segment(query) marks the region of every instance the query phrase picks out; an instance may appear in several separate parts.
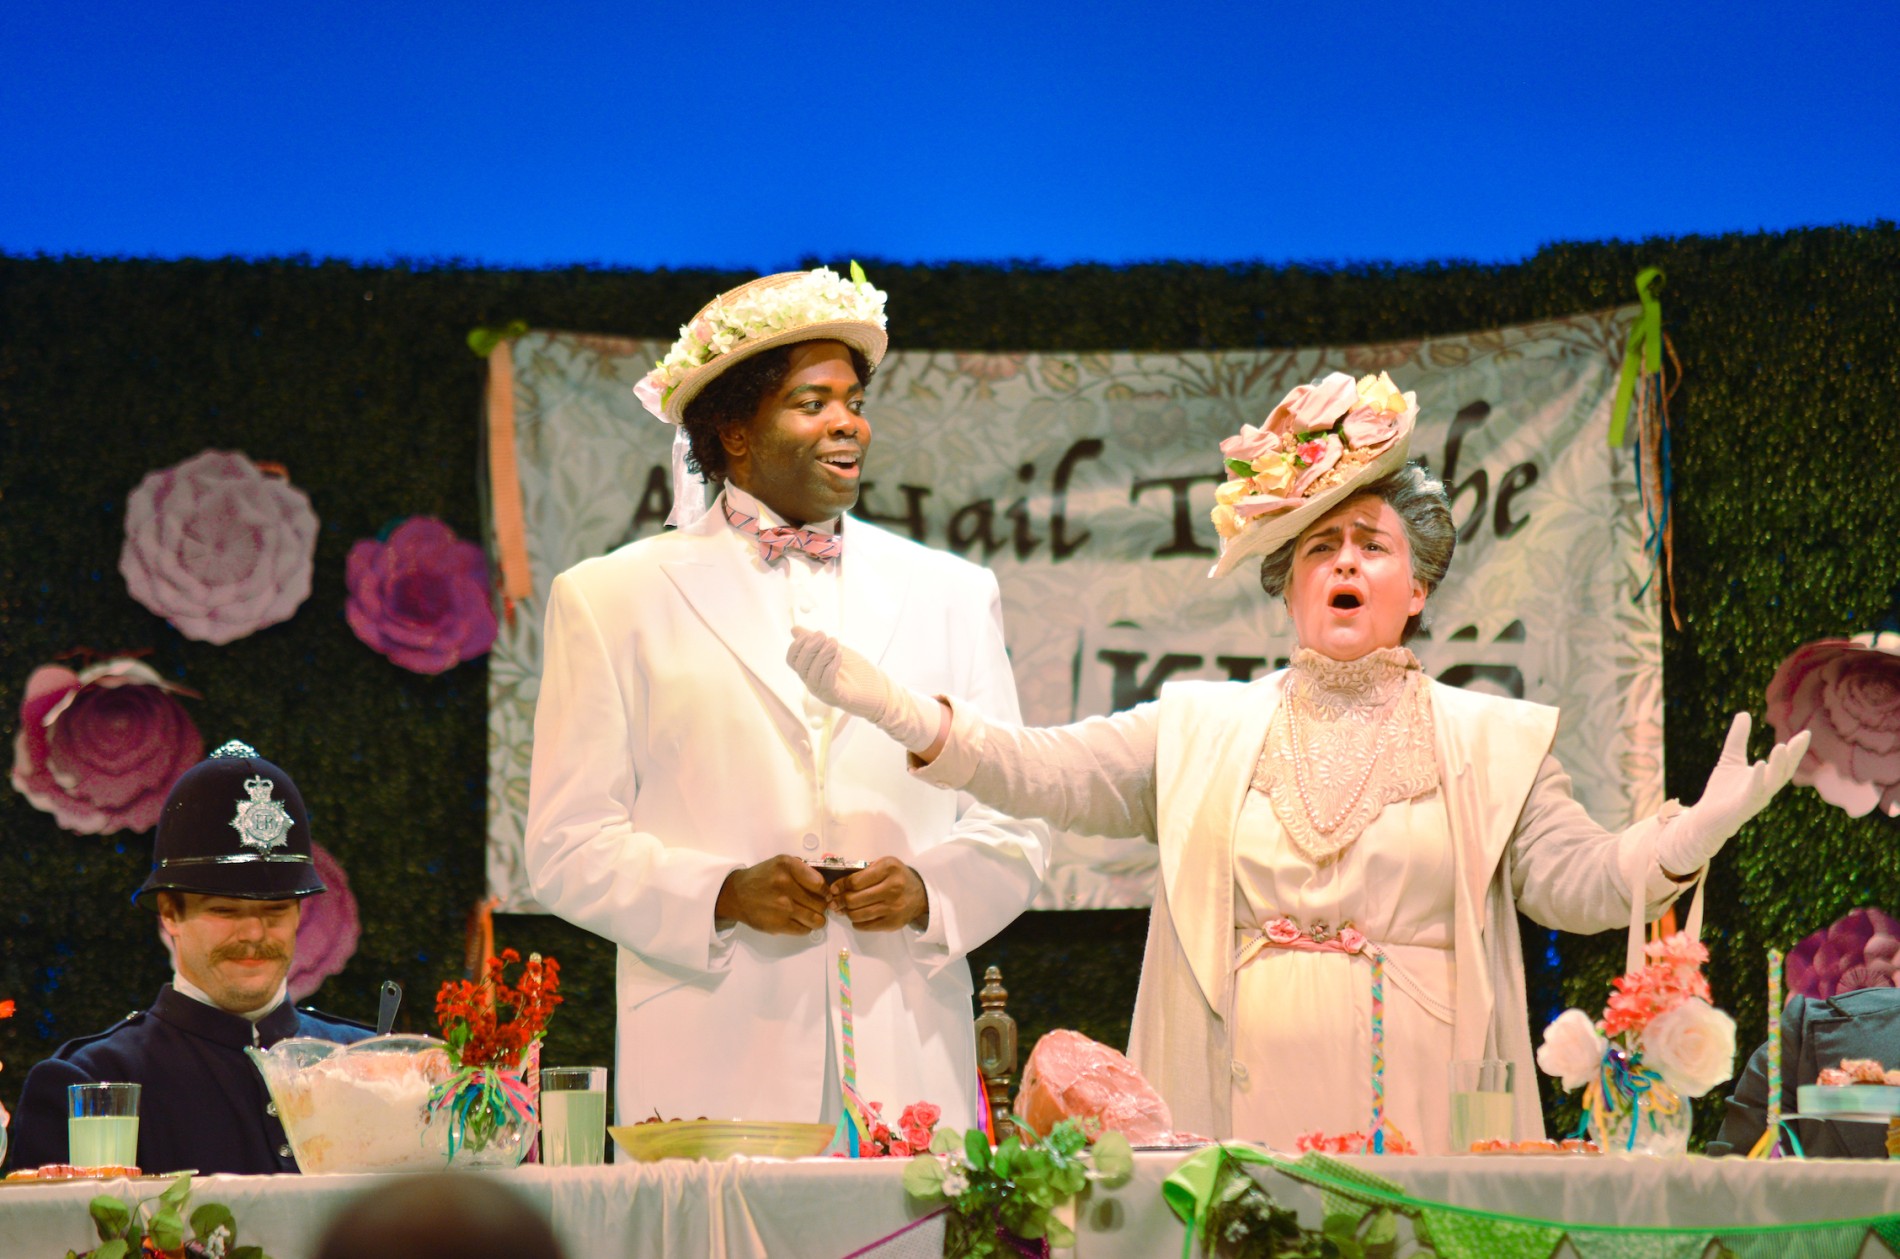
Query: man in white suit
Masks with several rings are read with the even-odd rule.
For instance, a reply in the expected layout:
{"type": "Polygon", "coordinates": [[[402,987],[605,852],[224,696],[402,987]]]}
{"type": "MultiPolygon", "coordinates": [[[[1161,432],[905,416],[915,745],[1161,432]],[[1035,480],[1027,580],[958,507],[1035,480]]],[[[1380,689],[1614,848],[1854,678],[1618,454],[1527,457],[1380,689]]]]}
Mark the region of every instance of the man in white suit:
{"type": "Polygon", "coordinates": [[[957,557],[929,550],[843,513],[855,504],[872,432],[864,413],[864,387],[886,347],[882,295],[854,269],[850,280],[826,270],[769,276],[722,295],[702,310],[636,392],[652,413],[681,427],[676,442],[676,529],[577,565],[553,582],[547,616],[526,838],[527,868],[543,905],[618,944],[616,1102],[621,1121],[699,1117],[834,1122],[840,1111],[844,1063],[840,953],[849,955],[857,1095],[893,1114],[915,1101],[937,1103],[950,1127],[976,1123],[978,1099],[967,952],[1011,922],[1033,899],[1044,871],[1046,831],[912,780],[898,745],[811,697],[784,661],[793,626],[827,629],[921,691],[954,696],[1007,723],[1020,720],[993,575],[957,557]],[[688,468],[721,490],[709,511],[694,508],[688,468]],[[864,867],[830,884],[812,863],[827,857],[864,867]]]}

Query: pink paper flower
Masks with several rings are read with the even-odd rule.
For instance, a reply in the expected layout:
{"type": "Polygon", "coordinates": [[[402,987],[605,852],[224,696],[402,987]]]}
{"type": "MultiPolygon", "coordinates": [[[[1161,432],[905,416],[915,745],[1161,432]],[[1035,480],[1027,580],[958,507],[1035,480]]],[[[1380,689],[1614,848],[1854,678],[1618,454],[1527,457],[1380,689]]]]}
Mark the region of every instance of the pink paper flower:
{"type": "Polygon", "coordinates": [[[1794,783],[1813,786],[1824,799],[1858,818],[1878,808],[1890,816],[1900,816],[1900,634],[1884,631],[1843,639],[1820,640],[1799,647],[1780,664],[1767,690],[1767,716],[1781,742],[1802,730],[1811,731],[1811,744],[1795,774],[1794,783]]]}
{"type": "Polygon", "coordinates": [[[128,498],[120,568],[132,597],[188,637],[221,645],[288,618],[309,595],[318,523],[307,496],[280,477],[268,476],[241,453],[207,450],[175,466],[148,474],[128,498]]]}
{"type": "Polygon", "coordinates": [[[1336,435],[1329,433],[1297,447],[1298,454],[1309,466],[1302,470],[1293,487],[1293,496],[1297,498],[1305,497],[1311,484],[1339,463],[1345,449],[1336,435]]]}
{"type": "Polygon", "coordinates": [[[179,690],[142,662],[114,658],[78,673],[59,665],[42,666],[29,677],[20,711],[11,782],[35,807],[53,814],[60,827],[81,834],[110,834],[125,829],[143,833],[156,825],[167,793],[180,775],[203,758],[202,738],[173,692],[179,690]]]}
{"type": "Polygon", "coordinates": [[[1787,990],[1814,999],[1827,999],[1839,993],[1861,988],[1896,986],[1896,972],[1900,970],[1900,921],[1876,908],[1855,908],[1827,928],[1802,940],[1786,957],[1787,990]]]}
{"type": "Polygon", "coordinates": [[[346,574],[349,593],[345,616],[359,639],[397,664],[418,673],[435,674],[489,651],[498,629],[491,603],[486,559],[480,546],[460,538],[442,521],[420,515],[401,522],[383,542],[367,538],[354,544],[347,558],[346,574]]]}
{"type": "Polygon", "coordinates": [[[288,992],[292,1000],[301,1000],[313,993],[330,977],[338,974],[357,949],[360,935],[358,908],[343,869],[322,845],[312,841],[313,864],[327,891],[302,900],[302,913],[297,932],[293,963],[288,974],[288,992]]]}
{"type": "Polygon", "coordinates": [[[1268,417],[1265,427],[1276,435],[1289,436],[1304,432],[1330,429],[1359,399],[1357,384],[1351,376],[1335,371],[1317,382],[1298,386],[1289,392],[1268,417]]]}
{"type": "Polygon", "coordinates": [[[1239,434],[1225,439],[1220,444],[1220,451],[1224,458],[1239,460],[1250,464],[1267,454],[1280,450],[1280,438],[1267,428],[1258,428],[1250,424],[1243,424],[1239,434]]]}

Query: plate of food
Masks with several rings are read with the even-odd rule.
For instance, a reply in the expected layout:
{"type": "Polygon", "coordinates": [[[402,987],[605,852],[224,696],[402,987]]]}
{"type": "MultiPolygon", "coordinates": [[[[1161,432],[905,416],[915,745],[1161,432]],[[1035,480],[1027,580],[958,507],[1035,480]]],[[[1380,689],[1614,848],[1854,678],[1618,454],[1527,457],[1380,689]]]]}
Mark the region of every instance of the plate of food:
{"type": "Polygon", "coordinates": [[[1816,1083],[1797,1087],[1797,1103],[1801,1118],[1869,1122],[1885,1122],[1900,1117],[1900,1070],[1888,1071],[1879,1062],[1871,1059],[1844,1059],[1838,1067],[1822,1069],[1818,1074],[1816,1083]]]}
{"type": "Polygon", "coordinates": [[[699,1159],[715,1161],[737,1156],[785,1159],[815,1157],[825,1152],[834,1132],[832,1125],[790,1122],[756,1122],[698,1119],[694,1120],[652,1120],[607,1128],[610,1135],[626,1154],[637,1161],[658,1161],[666,1159],[699,1159]]]}

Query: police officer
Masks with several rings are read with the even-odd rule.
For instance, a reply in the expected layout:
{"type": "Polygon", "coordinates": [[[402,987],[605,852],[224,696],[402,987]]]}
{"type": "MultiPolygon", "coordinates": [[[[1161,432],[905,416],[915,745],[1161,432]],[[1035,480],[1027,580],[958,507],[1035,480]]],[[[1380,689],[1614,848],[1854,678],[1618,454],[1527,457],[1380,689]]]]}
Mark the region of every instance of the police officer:
{"type": "Polygon", "coordinates": [[[242,743],[232,741],[183,774],[168,795],[158,826],[151,874],[132,900],[157,912],[175,954],[176,972],[147,1011],[134,1013],[103,1033],[70,1041],[28,1072],[13,1129],[12,1168],[67,1162],[67,1086],[84,1082],[140,1083],[138,1166],[151,1174],[192,1168],[201,1173],[263,1174],[298,1170],[261,1076],[243,1049],[266,1048],[288,1037],[313,1037],[346,1044],[373,1034],[368,1026],[292,1007],[286,992],[302,898],[326,890],[312,863],[309,819],[300,793],[288,774],[242,743]]]}

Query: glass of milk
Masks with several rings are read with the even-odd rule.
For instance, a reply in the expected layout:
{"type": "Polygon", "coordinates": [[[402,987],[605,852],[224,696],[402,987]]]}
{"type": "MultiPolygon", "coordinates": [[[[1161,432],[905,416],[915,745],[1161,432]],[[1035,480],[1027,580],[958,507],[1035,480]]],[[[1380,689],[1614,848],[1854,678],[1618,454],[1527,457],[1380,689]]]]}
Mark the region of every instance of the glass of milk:
{"type": "Polygon", "coordinates": [[[1513,1083],[1513,1062],[1494,1059],[1455,1060],[1450,1063],[1450,1148],[1453,1153],[1467,1153],[1474,1142],[1482,1140],[1512,1141],[1516,1140],[1512,1091],[1513,1083]]]}
{"type": "Polygon", "coordinates": [[[598,1165],[604,1160],[607,1069],[603,1067],[551,1067],[540,1070],[541,1163],[558,1166],[598,1165]]]}
{"type": "Polygon", "coordinates": [[[76,1167],[118,1166],[137,1166],[138,1114],[141,1085],[133,1083],[91,1083],[70,1085],[68,1089],[69,1103],[69,1162],[76,1167]]]}

